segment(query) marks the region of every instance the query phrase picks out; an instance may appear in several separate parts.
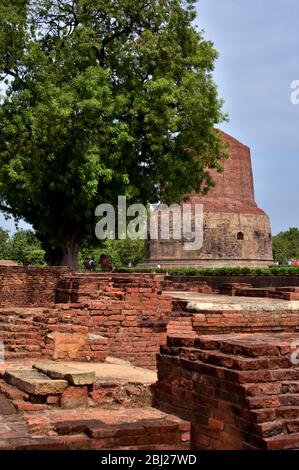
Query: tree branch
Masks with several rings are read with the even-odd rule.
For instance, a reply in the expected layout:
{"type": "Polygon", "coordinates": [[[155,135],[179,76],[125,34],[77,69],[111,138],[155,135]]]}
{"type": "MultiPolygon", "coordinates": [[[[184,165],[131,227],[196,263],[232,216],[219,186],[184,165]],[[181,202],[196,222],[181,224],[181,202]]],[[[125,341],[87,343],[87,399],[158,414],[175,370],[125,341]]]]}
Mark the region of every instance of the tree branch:
{"type": "Polygon", "coordinates": [[[13,210],[7,206],[2,203],[0,203],[0,210],[5,213],[9,213],[13,215],[13,210]]]}
{"type": "Polygon", "coordinates": [[[6,68],[2,71],[7,75],[9,75],[15,78],[19,78],[19,76],[17,72],[15,72],[12,70],[8,68],[6,68]]]}
{"type": "Polygon", "coordinates": [[[102,41],[102,46],[100,52],[99,50],[98,58],[102,67],[104,66],[105,56],[105,49],[107,45],[116,39],[120,37],[124,34],[128,34],[132,31],[132,27],[130,26],[126,26],[126,27],[119,31],[117,31],[113,34],[102,41]]]}

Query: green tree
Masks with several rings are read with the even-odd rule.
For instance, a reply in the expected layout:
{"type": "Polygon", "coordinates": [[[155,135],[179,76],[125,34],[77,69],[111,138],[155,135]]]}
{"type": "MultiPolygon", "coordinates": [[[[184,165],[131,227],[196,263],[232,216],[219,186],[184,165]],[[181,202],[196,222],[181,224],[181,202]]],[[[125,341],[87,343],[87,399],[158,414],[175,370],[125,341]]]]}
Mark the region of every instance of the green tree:
{"type": "Polygon", "coordinates": [[[31,254],[36,250],[40,250],[41,248],[40,243],[33,232],[30,230],[17,230],[11,238],[9,244],[9,251],[10,253],[9,258],[18,262],[22,264],[40,264],[34,262],[34,256],[31,254]]]}
{"type": "Polygon", "coordinates": [[[116,248],[117,249],[122,266],[128,266],[130,262],[133,267],[144,259],[144,240],[139,239],[135,240],[128,239],[126,240],[115,240],[116,248]]]}
{"type": "Polygon", "coordinates": [[[161,198],[166,202],[180,201],[182,196],[195,188],[199,192],[205,192],[213,184],[206,167],[220,169],[220,161],[226,154],[214,125],[224,119],[212,74],[217,53],[214,48],[193,25],[196,14],[194,0],[14,0],[2,0],[0,8],[0,75],[7,85],[6,97],[0,108],[0,209],[17,218],[23,218],[33,226],[46,251],[48,263],[68,265],[76,268],[79,243],[94,232],[96,206],[105,201],[116,205],[118,195],[126,195],[128,199],[138,203],[153,203],[161,198]]]}
{"type": "Polygon", "coordinates": [[[299,259],[299,229],[295,227],[291,227],[288,231],[281,232],[277,235],[273,237],[273,253],[275,261],[285,261],[291,259],[299,259]]]}
{"type": "Polygon", "coordinates": [[[41,249],[32,249],[29,254],[28,257],[28,264],[38,266],[43,266],[46,264],[45,261],[45,251],[41,249]]]}
{"type": "Polygon", "coordinates": [[[0,259],[9,259],[10,254],[9,237],[9,232],[6,230],[0,227],[0,259]]]}
{"type": "Polygon", "coordinates": [[[45,264],[45,252],[41,249],[41,245],[39,241],[31,230],[19,230],[10,237],[9,232],[6,230],[0,227],[0,259],[14,260],[21,264],[26,264],[41,265],[45,264]]]}
{"type": "Polygon", "coordinates": [[[114,267],[117,268],[121,266],[122,262],[117,251],[115,244],[116,240],[106,240],[96,245],[91,245],[88,243],[83,243],[81,249],[79,253],[79,265],[81,269],[85,269],[83,262],[85,258],[93,259],[96,264],[96,268],[99,269],[99,261],[101,254],[105,254],[110,256],[114,267]]]}
{"type": "Polygon", "coordinates": [[[87,243],[84,243],[84,245],[80,251],[79,259],[80,268],[84,269],[83,262],[85,258],[91,258],[95,260],[97,264],[97,268],[99,268],[99,264],[98,264],[101,254],[105,254],[111,256],[113,266],[116,268],[123,267],[127,267],[130,262],[134,266],[143,260],[144,256],[144,240],[133,240],[129,239],[123,240],[110,240],[108,239],[100,244],[100,246],[91,246],[87,243]]]}

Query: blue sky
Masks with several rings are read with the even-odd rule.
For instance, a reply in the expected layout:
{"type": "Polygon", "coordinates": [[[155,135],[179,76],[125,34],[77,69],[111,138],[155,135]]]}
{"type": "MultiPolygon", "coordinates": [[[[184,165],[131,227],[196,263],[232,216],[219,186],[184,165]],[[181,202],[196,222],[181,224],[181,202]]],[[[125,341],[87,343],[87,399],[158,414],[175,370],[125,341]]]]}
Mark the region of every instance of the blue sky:
{"type": "Polygon", "coordinates": [[[299,29],[298,25],[299,9],[299,0],[198,0],[198,26],[205,31],[205,37],[213,41],[220,54],[215,70],[215,80],[219,88],[219,94],[225,101],[224,109],[230,114],[230,123],[219,126],[251,148],[257,202],[270,216],[274,234],[291,226],[299,226],[298,210],[299,204],[299,105],[293,105],[290,100],[291,82],[299,79],[299,29]]]}
{"type": "MultiPolygon", "coordinates": [[[[225,101],[224,110],[230,114],[230,122],[219,126],[251,148],[255,183],[256,201],[270,216],[274,234],[291,226],[298,226],[299,188],[299,105],[293,105],[290,100],[291,82],[299,79],[299,29],[298,25],[299,11],[299,0],[198,0],[198,27],[205,30],[205,37],[213,41],[220,55],[216,65],[214,76],[219,88],[219,94],[225,101]]],[[[14,225],[0,217],[0,225],[13,229],[14,225]]]]}

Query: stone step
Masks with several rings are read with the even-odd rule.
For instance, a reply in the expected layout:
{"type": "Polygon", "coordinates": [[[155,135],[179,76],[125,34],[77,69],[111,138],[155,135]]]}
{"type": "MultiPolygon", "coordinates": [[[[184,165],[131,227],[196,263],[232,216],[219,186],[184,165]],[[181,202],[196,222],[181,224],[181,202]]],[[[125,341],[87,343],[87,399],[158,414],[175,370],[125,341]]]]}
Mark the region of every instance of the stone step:
{"type": "Polygon", "coordinates": [[[4,377],[5,381],[12,385],[16,386],[21,390],[31,395],[45,396],[46,395],[58,395],[63,393],[68,386],[68,382],[65,380],[55,380],[51,379],[46,375],[41,373],[36,370],[32,369],[24,369],[22,370],[6,370],[4,377]]]}
{"type": "Polygon", "coordinates": [[[15,386],[11,385],[3,380],[0,380],[0,392],[2,392],[8,399],[13,400],[28,400],[29,397],[28,394],[21,390],[15,386]]]}
{"type": "Polygon", "coordinates": [[[226,335],[221,334],[209,335],[202,335],[197,337],[171,336],[167,338],[167,347],[195,349],[202,353],[219,355],[223,357],[236,357],[247,359],[262,360],[267,359],[272,360],[288,358],[294,350],[293,343],[295,338],[294,333],[282,333],[278,336],[273,336],[270,343],[265,334],[242,334],[238,338],[234,332],[226,335]]]}
{"type": "Polygon", "coordinates": [[[286,287],[277,287],[276,290],[280,292],[294,292],[299,293],[299,287],[295,286],[290,286],[286,287]]]}
{"type": "Polygon", "coordinates": [[[287,292],[283,293],[283,299],[289,301],[298,301],[299,299],[299,293],[297,292],[287,292]]]}
{"type": "Polygon", "coordinates": [[[292,450],[299,449],[299,433],[296,433],[292,434],[285,434],[268,438],[269,439],[265,439],[268,451],[269,450],[292,450]]]}
{"type": "Polygon", "coordinates": [[[167,445],[167,449],[189,449],[190,429],[190,423],[168,414],[163,413],[156,417],[158,411],[151,408],[142,409],[127,410],[126,414],[121,413],[117,410],[107,410],[103,410],[103,416],[101,416],[101,410],[96,410],[94,415],[90,414],[90,417],[84,419],[80,414],[75,418],[73,413],[71,419],[62,420],[53,416],[54,419],[50,425],[57,434],[66,436],[71,435],[83,434],[89,437],[89,449],[123,449],[129,447],[133,449],[159,449],[160,446],[167,445]]]}
{"type": "Polygon", "coordinates": [[[112,450],[116,449],[127,450],[157,450],[161,449],[174,450],[190,450],[190,423],[168,414],[163,413],[149,407],[145,409],[113,410],[102,409],[90,410],[42,410],[38,413],[31,414],[27,412],[25,427],[20,435],[20,424],[12,426],[10,416],[4,422],[8,432],[0,436],[0,450],[14,449],[19,450],[67,450],[81,449],[86,450],[112,450]]]}
{"type": "Polygon", "coordinates": [[[35,369],[53,379],[58,379],[65,380],[71,385],[92,385],[96,380],[96,375],[93,370],[85,371],[80,370],[74,366],[70,366],[52,362],[40,362],[33,365],[35,369]]]}
{"type": "Polygon", "coordinates": [[[89,426],[85,433],[98,444],[99,448],[108,449],[118,447],[122,447],[144,445],[150,445],[173,444],[182,445],[182,434],[178,423],[165,418],[160,420],[149,420],[132,423],[108,424],[107,425],[101,424],[89,426]]]}

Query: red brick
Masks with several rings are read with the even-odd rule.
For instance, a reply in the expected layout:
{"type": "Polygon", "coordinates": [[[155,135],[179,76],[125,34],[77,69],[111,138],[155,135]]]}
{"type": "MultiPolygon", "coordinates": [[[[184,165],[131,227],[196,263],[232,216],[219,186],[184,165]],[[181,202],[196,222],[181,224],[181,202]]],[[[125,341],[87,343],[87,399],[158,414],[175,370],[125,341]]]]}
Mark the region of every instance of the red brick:
{"type": "Polygon", "coordinates": [[[60,406],[67,409],[74,408],[86,407],[87,405],[88,396],[87,391],[87,387],[85,386],[80,386],[74,387],[70,386],[65,390],[61,396],[60,401],[60,406]]]}

